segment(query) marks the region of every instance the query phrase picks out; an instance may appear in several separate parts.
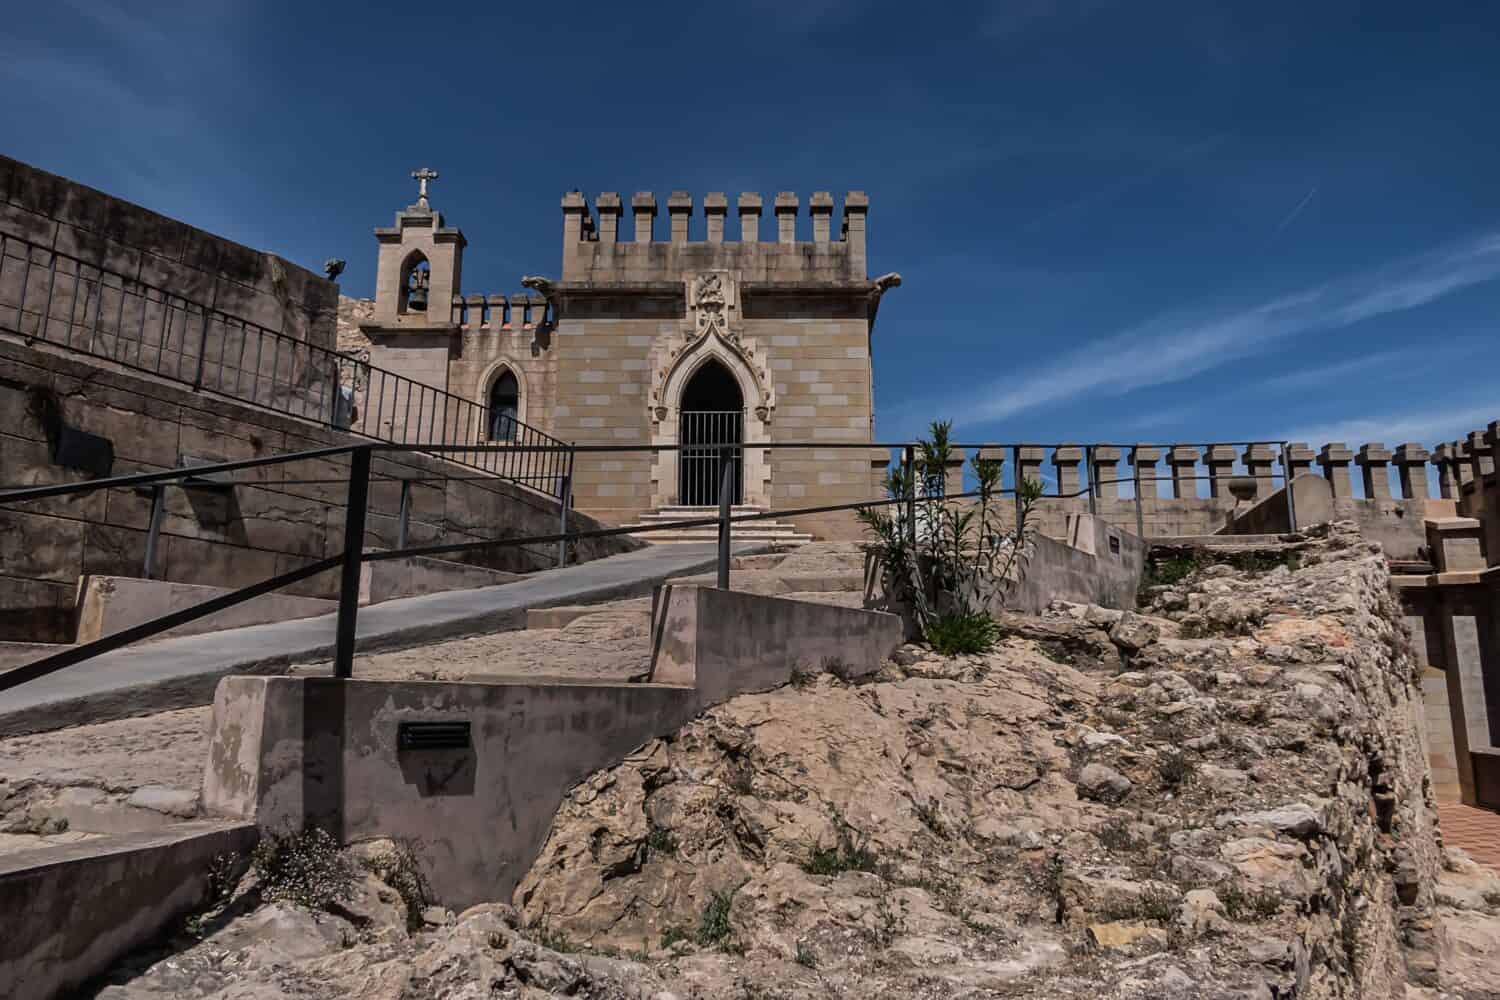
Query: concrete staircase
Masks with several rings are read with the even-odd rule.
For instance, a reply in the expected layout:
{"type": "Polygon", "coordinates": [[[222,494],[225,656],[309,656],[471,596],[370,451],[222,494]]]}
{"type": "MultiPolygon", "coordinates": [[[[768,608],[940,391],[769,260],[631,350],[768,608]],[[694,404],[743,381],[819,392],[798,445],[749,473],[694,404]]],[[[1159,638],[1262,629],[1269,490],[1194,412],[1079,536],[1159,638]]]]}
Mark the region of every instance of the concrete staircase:
{"type": "MultiPolygon", "coordinates": [[[[732,541],[769,543],[784,546],[800,546],[813,540],[811,534],[801,533],[790,523],[773,520],[762,520],[732,525],[732,541]]],[[[667,522],[718,517],[718,508],[703,506],[666,506],[642,514],[639,521],[631,527],[655,525],[667,522]]],[[[705,525],[700,527],[657,531],[638,536],[641,540],[656,544],[670,543],[711,542],[718,540],[717,526],[705,525]]],[[[731,507],[731,516],[766,513],[766,508],[739,505],[731,507]]]]}

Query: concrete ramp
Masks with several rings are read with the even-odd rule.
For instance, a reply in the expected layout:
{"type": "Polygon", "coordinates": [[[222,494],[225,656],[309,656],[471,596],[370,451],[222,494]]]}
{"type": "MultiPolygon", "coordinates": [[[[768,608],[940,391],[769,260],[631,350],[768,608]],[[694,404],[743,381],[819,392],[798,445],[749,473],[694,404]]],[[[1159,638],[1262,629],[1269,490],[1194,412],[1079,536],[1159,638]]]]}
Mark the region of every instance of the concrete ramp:
{"type": "MultiPolygon", "coordinates": [[[[335,615],[329,615],[174,638],[116,650],[0,695],[0,738],[208,703],[220,678],[231,674],[283,674],[293,665],[332,658],[335,638],[335,615]]],[[[360,610],[356,647],[360,653],[405,648],[443,639],[523,628],[527,609],[598,602],[645,595],[670,578],[706,571],[716,563],[715,545],[680,545],[648,547],[570,567],[537,573],[504,585],[433,594],[388,601],[360,610]]],[[[761,551],[763,547],[747,543],[734,549],[741,556],[761,551]]]]}

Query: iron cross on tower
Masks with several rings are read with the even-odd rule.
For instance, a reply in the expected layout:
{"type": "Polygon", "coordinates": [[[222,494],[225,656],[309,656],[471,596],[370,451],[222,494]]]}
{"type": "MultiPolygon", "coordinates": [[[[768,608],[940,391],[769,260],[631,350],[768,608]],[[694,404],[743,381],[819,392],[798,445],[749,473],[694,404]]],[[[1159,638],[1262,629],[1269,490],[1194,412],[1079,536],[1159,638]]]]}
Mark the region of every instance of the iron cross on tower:
{"type": "Polygon", "coordinates": [[[439,173],[427,167],[423,167],[411,172],[411,177],[419,182],[419,196],[417,204],[424,209],[429,208],[427,186],[429,181],[439,179],[439,173]]]}

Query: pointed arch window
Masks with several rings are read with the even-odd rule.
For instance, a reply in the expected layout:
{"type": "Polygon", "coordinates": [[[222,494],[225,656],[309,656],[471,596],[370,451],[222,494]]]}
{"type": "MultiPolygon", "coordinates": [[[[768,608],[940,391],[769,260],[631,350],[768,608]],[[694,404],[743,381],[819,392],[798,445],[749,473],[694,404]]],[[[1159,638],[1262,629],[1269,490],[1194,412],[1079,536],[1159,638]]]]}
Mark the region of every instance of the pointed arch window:
{"type": "Polygon", "coordinates": [[[512,442],[516,440],[520,400],[520,386],[516,376],[509,368],[503,368],[496,376],[491,385],[488,398],[489,412],[489,439],[495,441],[512,442]]]}

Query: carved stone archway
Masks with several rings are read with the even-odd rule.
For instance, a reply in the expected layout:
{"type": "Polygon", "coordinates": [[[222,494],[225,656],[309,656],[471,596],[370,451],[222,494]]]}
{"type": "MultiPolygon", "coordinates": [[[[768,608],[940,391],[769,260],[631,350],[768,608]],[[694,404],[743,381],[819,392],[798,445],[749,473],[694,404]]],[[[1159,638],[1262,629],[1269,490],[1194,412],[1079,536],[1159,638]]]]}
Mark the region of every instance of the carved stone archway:
{"type": "MultiPolygon", "coordinates": [[[[760,446],[771,442],[770,428],[775,406],[775,394],[762,350],[743,336],[737,283],[730,272],[712,271],[689,276],[686,289],[687,311],[679,330],[653,351],[653,381],[648,406],[653,445],[678,445],[682,393],[689,380],[708,359],[715,359],[735,378],[745,404],[742,503],[769,508],[771,496],[771,468],[769,452],[760,446]]],[[[678,484],[676,451],[658,452],[652,463],[653,504],[658,507],[674,504],[678,484]]]]}

